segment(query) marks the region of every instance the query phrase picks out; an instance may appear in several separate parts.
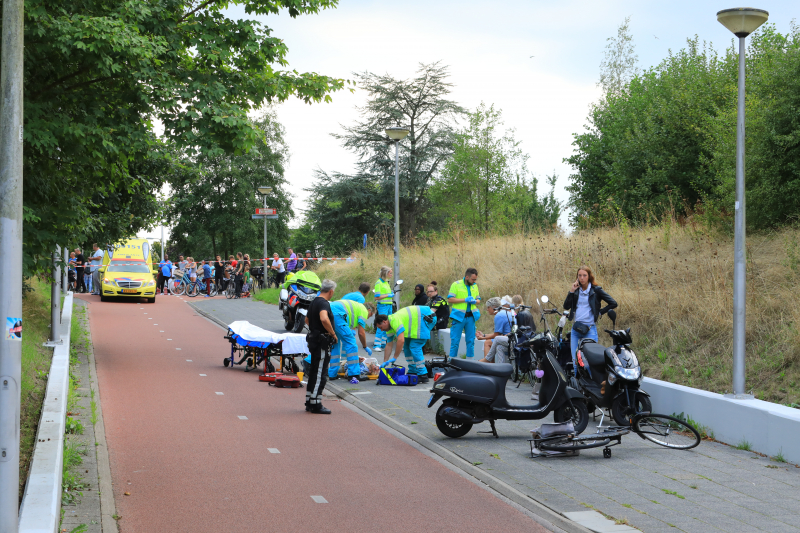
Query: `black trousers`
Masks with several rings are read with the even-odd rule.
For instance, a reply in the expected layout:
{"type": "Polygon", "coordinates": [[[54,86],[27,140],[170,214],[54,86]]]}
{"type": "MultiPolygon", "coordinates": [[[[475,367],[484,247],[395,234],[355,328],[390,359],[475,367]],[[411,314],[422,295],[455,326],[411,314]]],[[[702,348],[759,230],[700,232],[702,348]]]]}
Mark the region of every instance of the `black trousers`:
{"type": "Polygon", "coordinates": [[[243,281],[243,275],[238,273],[235,277],[235,296],[240,298],[242,289],[243,281]]]}
{"type": "Polygon", "coordinates": [[[84,268],[77,267],[76,270],[77,279],[76,282],[76,292],[86,292],[86,289],[84,277],[84,268]]]}
{"type": "Polygon", "coordinates": [[[311,363],[308,375],[306,398],[307,403],[314,405],[321,404],[322,393],[328,381],[328,369],[330,361],[330,355],[329,351],[323,350],[321,345],[309,343],[309,349],[311,357],[311,363]]]}

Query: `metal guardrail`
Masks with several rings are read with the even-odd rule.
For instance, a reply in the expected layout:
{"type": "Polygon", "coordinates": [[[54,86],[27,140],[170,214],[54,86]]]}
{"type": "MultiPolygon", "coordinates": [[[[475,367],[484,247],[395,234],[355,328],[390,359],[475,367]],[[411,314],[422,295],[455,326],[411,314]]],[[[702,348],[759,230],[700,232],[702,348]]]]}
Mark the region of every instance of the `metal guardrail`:
{"type": "Polygon", "coordinates": [[[55,346],[49,374],[45,398],[42,410],[33,457],[19,516],[19,533],[57,533],[60,518],[62,487],[63,457],[69,376],[70,335],[73,305],[73,293],[69,292],[65,298],[61,319],[62,344],[55,346]]]}

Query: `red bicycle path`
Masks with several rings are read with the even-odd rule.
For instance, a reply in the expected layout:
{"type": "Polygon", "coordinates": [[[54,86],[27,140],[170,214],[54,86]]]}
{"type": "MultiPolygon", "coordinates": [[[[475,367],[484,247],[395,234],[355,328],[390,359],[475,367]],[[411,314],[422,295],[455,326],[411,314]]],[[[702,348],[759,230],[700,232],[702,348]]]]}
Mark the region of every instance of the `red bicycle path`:
{"type": "Polygon", "coordinates": [[[191,532],[309,531],[388,532],[451,530],[462,532],[538,532],[547,530],[527,516],[337,401],[326,401],[332,415],[313,415],[304,411],[305,389],[277,389],[257,380],[257,373],[244,373],[241,368],[223,368],[222,361],[231,349],[222,329],[199,315],[179,297],[158,296],[155,304],[126,301],[101,302],[97,296],[78,295],[87,305],[105,426],[119,527],[122,533],[191,532]],[[316,503],[312,496],[320,496],[329,503],[316,503]]]}

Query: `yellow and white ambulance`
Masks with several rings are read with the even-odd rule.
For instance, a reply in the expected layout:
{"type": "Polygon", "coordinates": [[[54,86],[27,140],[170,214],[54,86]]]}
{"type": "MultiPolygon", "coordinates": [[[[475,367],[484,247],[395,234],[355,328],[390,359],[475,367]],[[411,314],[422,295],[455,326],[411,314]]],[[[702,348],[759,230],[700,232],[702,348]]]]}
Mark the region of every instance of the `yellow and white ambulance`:
{"type": "Polygon", "coordinates": [[[103,261],[99,269],[99,277],[101,281],[101,301],[105,301],[111,297],[146,298],[149,303],[155,303],[158,265],[153,256],[150,244],[146,239],[132,239],[115,244],[104,251],[103,261]]]}

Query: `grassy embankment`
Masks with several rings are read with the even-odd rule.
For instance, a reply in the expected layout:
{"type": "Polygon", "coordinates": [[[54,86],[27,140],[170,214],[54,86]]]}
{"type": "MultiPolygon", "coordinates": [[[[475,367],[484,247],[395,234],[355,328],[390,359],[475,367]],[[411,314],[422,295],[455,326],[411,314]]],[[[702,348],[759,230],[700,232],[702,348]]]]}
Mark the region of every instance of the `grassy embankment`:
{"type": "Polygon", "coordinates": [[[50,285],[36,278],[27,279],[33,291],[23,293],[23,322],[21,400],[20,461],[20,498],[22,496],[33,452],[36,434],[42,406],[53,349],[41,346],[48,339],[50,319],[50,285]]]}
{"type": "MultiPolygon", "coordinates": [[[[730,390],[732,366],[732,336],[733,240],[691,225],[681,226],[672,223],[639,229],[621,228],[581,232],[568,236],[559,235],[468,238],[455,233],[446,241],[402,247],[403,306],[411,302],[414,284],[436,280],[444,296],[451,282],[462,277],[467,266],[479,269],[478,282],[484,302],[489,296],[521,294],[527,303],[535,303],[536,294],[546,294],[560,307],[581,263],[593,267],[598,283],[619,302],[617,327],[631,327],[636,351],[647,376],[721,393],[730,390]]],[[[800,298],[796,297],[800,272],[800,230],[787,230],[774,234],[749,236],[747,247],[747,386],[760,399],[787,404],[800,404],[800,298]]],[[[363,281],[374,282],[381,265],[392,265],[392,251],[388,248],[370,248],[353,263],[324,264],[318,271],[321,278],[330,277],[338,282],[337,297],[353,290],[363,281]]],[[[485,312],[478,329],[492,329],[485,312]]],[[[611,328],[610,320],[602,318],[598,329],[611,328]]],[[[609,340],[601,331],[600,342],[609,340]]]]}

